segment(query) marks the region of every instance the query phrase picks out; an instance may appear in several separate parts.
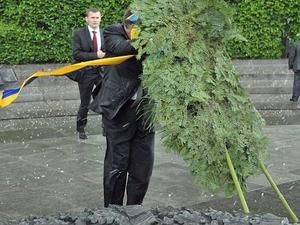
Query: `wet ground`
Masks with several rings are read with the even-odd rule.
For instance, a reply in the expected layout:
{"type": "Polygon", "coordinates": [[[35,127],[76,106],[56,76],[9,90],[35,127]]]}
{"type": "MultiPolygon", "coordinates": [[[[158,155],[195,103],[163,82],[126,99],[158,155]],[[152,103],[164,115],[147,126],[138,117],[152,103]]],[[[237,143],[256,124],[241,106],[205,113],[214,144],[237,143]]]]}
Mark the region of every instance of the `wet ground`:
{"type": "MultiPolygon", "coordinates": [[[[13,219],[26,217],[31,214],[39,216],[55,214],[59,212],[72,212],[81,211],[85,208],[99,208],[103,207],[102,171],[105,146],[105,140],[101,133],[100,117],[91,115],[88,127],[88,140],[84,142],[79,141],[75,129],[75,117],[67,117],[47,118],[31,120],[6,120],[0,122],[0,221],[4,222],[13,219]]],[[[145,207],[162,207],[167,206],[180,207],[184,206],[194,209],[202,209],[211,207],[217,210],[228,211],[241,211],[240,203],[236,198],[224,199],[222,193],[218,196],[203,192],[194,182],[183,160],[171,153],[167,153],[161,144],[159,132],[156,139],[156,151],[154,172],[148,192],[144,202],[145,207]]],[[[300,216],[300,125],[279,126],[266,126],[265,132],[270,141],[270,156],[266,163],[270,173],[295,212],[300,216]]],[[[263,175],[250,178],[248,182],[249,190],[246,196],[251,213],[270,213],[284,217],[288,215],[263,175]]]]}

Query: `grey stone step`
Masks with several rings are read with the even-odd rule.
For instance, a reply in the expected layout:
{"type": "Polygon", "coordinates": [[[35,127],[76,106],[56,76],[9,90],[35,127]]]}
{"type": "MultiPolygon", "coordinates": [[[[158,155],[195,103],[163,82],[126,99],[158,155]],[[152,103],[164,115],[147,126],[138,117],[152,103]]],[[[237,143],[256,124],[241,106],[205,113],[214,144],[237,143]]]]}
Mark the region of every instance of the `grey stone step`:
{"type": "Polygon", "coordinates": [[[237,70],[244,74],[246,71],[246,75],[249,72],[253,74],[268,73],[272,74],[277,73],[286,73],[287,70],[288,72],[288,60],[286,59],[277,59],[265,60],[261,59],[259,60],[232,60],[233,64],[237,70]]]}
{"type": "MultiPolygon", "coordinates": [[[[284,63],[280,64],[276,64],[268,65],[269,64],[263,65],[259,65],[255,64],[245,65],[238,63],[234,61],[233,64],[237,71],[238,71],[243,74],[249,74],[247,73],[254,74],[285,74],[289,71],[288,68],[288,63],[286,60],[286,64],[284,63]]],[[[275,60],[274,64],[276,62],[275,60]]]]}
{"type": "Polygon", "coordinates": [[[293,85],[293,79],[285,79],[277,80],[279,79],[265,80],[255,80],[257,79],[245,80],[241,79],[240,83],[245,87],[249,88],[254,87],[288,87],[292,87],[293,85]]]}
{"type": "Polygon", "coordinates": [[[291,102],[288,99],[284,102],[254,102],[255,108],[258,110],[300,110],[300,106],[296,103],[291,102]]]}
{"type": "MultiPolygon", "coordinates": [[[[33,102],[15,103],[5,108],[0,110],[0,120],[2,124],[4,121],[8,120],[36,118],[57,117],[72,117],[76,116],[79,105],[79,100],[66,100],[62,101],[51,101],[33,102]]],[[[279,124],[300,124],[300,107],[295,105],[290,107],[290,109],[284,109],[284,107],[280,107],[279,102],[276,107],[273,105],[269,106],[261,103],[255,103],[255,105],[259,112],[266,121],[266,124],[270,125],[279,124]]],[[[92,115],[96,115],[94,112],[88,112],[92,115]]]]}
{"type": "Polygon", "coordinates": [[[275,94],[273,95],[282,94],[291,94],[292,92],[292,87],[290,86],[282,86],[274,87],[271,86],[267,87],[249,87],[251,88],[245,87],[249,94],[275,94]]]}
{"type": "MultiPolygon", "coordinates": [[[[289,102],[291,96],[293,80],[293,72],[287,69],[287,59],[279,60],[234,60],[233,63],[240,77],[242,86],[249,92],[251,100],[256,108],[266,120],[267,124],[300,124],[300,111],[297,104],[289,102]]],[[[0,110],[0,120],[9,120],[29,118],[58,117],[74,117],[77,113],[79,102],[79,96],[77,83],[72,81],[66,77],[61,77],[54,76],[50,77],[38,78],[24,88],[16,102],[6,108],[0,110]]],[[[45,70],[52,70],[67,64],[43,64],[33,65],[29,64],[27,65],[17,65],[12,67],[15,71],[20,82],[28,77],[36,71],[45,70]]]]}
{"type": "MultiPolygon", "coordinates": [[[[264,75],[271,76],[275,76],[290,75],[294,73],[288,69],[287,63],[287,59],[280,59],[278,60],[233,60],[233,64],[236,69],[241,76],[255,75],[259,77],[264,75]]],[[[22,65],[4,66],[8,68],[13,68],[19,80],[23,80],[25,79],[34,73],[38,71],[49,71],[57,68],[62,67],[69,64],[25,64],[27,65],[22,65]]]]}
{"type": "Polygon", "coordinates": [[[13,69],[9,68],[2,68],[0,65],[0,86],[3,85],[7,84],[8,83],[16,82],[17,80],[16,75],[13,69]]]}
{"type": "Polygon", "coordinates": [[[291,72],[284,74],[273,74],[269,73],[263,74],[264,73],[253,74],[249,73],[241,74],[239,73],[241,81],[242,80],[247,80],[245,81],[254,80],[293,80],[294,78],[294,74],[291,72]]]}
{"type": "MultiPolygon", "coordinates": [[[[33,84],[36,80],[30,84],[23,89],[16,101],[19,102],[37,101],[50,100],[63,100],[61,99],[72,100],[79,99],[78,87],[76,82],[69,81],[65,86],[60,83],[48,83],[48,86],[46,81],[42,84],[37,82],[34,86],[33,84]]],[[[292,91],[293,80],[241,80],[242,86],[251,94],[271,94],[269,93],[278,94],[290,94],[292,91]]],[[[57,81],[61,78],[57,78],[53,81],[57,81]]]]}
{"type": "MultiPolygon", "coordinates": [[[[69,79],[68,77],[64,76],[48,76],[46,77],[39,77],[34,80],[26,86],[27,88],[30,87],[37,87],[52,86],[56,86],[58,85],[63,86],[67,86],[71,85],[72,86],[76,85],[77,87],[77,83],[76,82],[69,79]]],[[[26,78],[18,78],[18,83],[15,84],[15,86],[21,85],[25,79],[26,78]]],[[[28,78],[29,76],[25,77],[28,78]]]]}
{"type": "Polygon", "coordinates": [[[34,102],[43,101],[45,100],[43,94],[41,90],[41,88],[37,87],[26,87],[24,88],[23,88],[18,97],[15,101],[15,103],[22,102],[34,102]]]}
{"type": "Polygon", "coordinates": [[[250,98],[254,105],[257,110],[300,110],[300,106],[299,103],[291,102],[289,99],[291,98],[291,94],[283,94],[279,95],[269,94],[253,94],[255,95],[250,95],[250,98]]]}
{"type": "Polygon", "coordinates": [[[290,97],[291,99],[291,94],[275,94],[277,95],[271,94],[252,94],[251,96],[250,94],[250,99],[254,102],[261,102],[265,103],[274,102],[284,103],[285,102],[289,102],[290,97]]]}
{"type": "MultiPolygon", "coordinates": [[[[30,102],[14,103],[5,108],[0,110],[0,120],[18,119],[39,118],[50,117],[73,116],[77,115],[77,113],[80,102],[79,100],[62,100],[60,101],[46,101],[30,102]]],[[[95,114],[92,111],[91,114],[95,114]]]]}
{"type": "Polygon", "coordinates": [[[25,79],[30,76],[34,73],[38,71],[48,71],[64,66],[68,64],[25,64],[23,65],[14,65],[9,68],[13,68],[19,80],[21,80],[25,79]]]}
{"type": "Polygon", "coordinates": [[[64,76],[50,76],[46,77],[40,77],[36,79],[31,83],[30,82],[30,86],[50,86],[48,85],[55,86],[57,85],[62,86],[69,86],[69,85],[73,86],[77,86],[77,84],[76,82],[69,79],[68,77],[64,76]]]}
{"type": "Polygon", "coordinates": [[[265,120],[267,125],[291,125],[300,124],[300,110],[271,110],[267,109],[269,110],[258,110],[259,112],[265,120]]]}
{"type": "Polygon", "coordinates": [[[251,94],[275,94],[273,95],[282,94],[288,94],[292,93],[293,81],[294,80],[241,80],[241,85],[251,94]]]}
{"type": "Polygon", "coordinates": [[[241,79],[257,79],[261,80],[262,79],[270,80],[279,79],[293,79],[293,73],[292,71],[288,69],[288,63],[287,59],[280,59],[278,60],[233,60],[233,63],[236,70],[241,77],[241,79]]]}
{"type": "Polygon", "coordinates": [[[78,100],[80,96],[79,95],[78,87],[74,85],[64,86],[58,85],[60,86],[54,86],[34,87],[28,86],[24,88],[23,89],[20,93],[20,94],[16,100],[16,102],[32,102],[41,101],[62,100],[78,100]]]}
{"type": "MultiPolygon", "coordinates": [[[[39,71],[49,71],[63,66],[67,64],[39,64],[33,65],[29,64],[27,65],[18,65],[12,66],[12,67],[17,75],[17,76],[19,83],[21,83],[26,79],[36,72],[39,71]]],[[[39,77],[29,84],[28,86],[33,86],[35,87],[40,86],[44,86],[69,85],[73,85],[77,83],[64,76],[47,76],[45,77],[39,77]]]]}
{"type": "Polygon", "coordinates": [[[287,66],[288,59],[286,58],[284,59],[237,59],[233,60],[233,63],[242,66],[250,66],[254,65],[259,66],[265,66],[269,68],[271,67],[269,66],[276,66],[280,65],[283,66],[287,66]]]}
{"type": "Polygon", "coordinates": [[[300,124],[300,102],[296,103],[289,101],[291,94],[282,94],[278,95],[270,94],[254,94],[249,96],[255,107],[265,120],[267,125],[277,125],[281,124],[283,125],[300,124]]]}

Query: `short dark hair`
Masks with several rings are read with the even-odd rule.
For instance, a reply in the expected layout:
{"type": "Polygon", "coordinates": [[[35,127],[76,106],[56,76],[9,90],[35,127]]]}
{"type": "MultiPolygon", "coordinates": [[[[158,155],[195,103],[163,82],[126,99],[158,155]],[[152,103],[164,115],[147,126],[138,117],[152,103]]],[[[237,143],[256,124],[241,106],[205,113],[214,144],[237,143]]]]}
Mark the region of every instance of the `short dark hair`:
{"type": "Polygon", "coordinates": [[[100,10],[96,8],[90,8],[86,10],[85,14],[86,18],[90,12],[95,13],[99,12],[101,14],[100,10]]]}

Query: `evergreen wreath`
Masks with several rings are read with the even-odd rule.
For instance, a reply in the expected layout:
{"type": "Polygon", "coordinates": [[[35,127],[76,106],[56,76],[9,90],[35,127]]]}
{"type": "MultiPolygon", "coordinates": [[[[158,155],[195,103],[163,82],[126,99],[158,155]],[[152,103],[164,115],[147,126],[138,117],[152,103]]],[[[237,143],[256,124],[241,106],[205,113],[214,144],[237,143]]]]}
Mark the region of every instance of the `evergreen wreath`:
{"type": "Polygon", "coordinates": [[[241,87],[239,78],[226,51],[225,45],[231,38],[241,38],[231,26],[231,12],[229,7],[223,0],[135,0],[130,8],[142,18],[141,34],[134,44],[139,50],[139,56],[146,56],[142,80],[148,92],[148,96],[153,104],[152,115],[153,123],[158,123],[163,136],[163,143],[169,149],[179,154],[186,162],[197,183],[206,190],[213,192],[223,191],[227,194],[233,194],[235,187],[226,161],[225,150],[227,149],[233,162],[239,181],[245,191],[246,185],[246,178],[259,172],[259,159],[264,160],[266,149],[266,139],[263,132],[264,121],[251,103],[248,93],[241,87]]]}

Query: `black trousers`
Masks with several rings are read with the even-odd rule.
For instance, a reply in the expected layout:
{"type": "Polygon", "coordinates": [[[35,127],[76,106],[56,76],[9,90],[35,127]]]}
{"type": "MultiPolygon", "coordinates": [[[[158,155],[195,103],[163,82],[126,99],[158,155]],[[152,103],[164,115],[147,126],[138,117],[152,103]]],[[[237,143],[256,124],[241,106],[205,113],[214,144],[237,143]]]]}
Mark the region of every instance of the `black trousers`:
{"type": "Polygon", "coordinates": [[[142,116],[138,115],[136,107],[132,107],[132,101],[130,101],[123,106],[116,116],[116,117],[110,120],[103,116],[103,123],[106,134],[107,146],[104,163],[104,176],[103,180],[104,188],[104,205],[106,208],[110,204],[123,205],[123,199],[126,189],[127,205],[142,204],[145,195],[147,191],[153,167],[154,157],[154,133],[153,129],[147,129],[144,125],[142,116]]]}
{"type": "Polygon", "coordinates": [[[293,88],[292,98],[295,100],[299,100],[298,99],[300,95],[300,71],[298,71],[294,73],[294,77],[293,88]]]}
{"type": "Polygon", "coordinates": [[[85,127],[87,123],[88,107],[90,103],[92,94],[94,89],[97,85],[101,85],[102,77],[98,69],[93,69],[95,70],[89,70],[84,74],[81,75],[85,77],[82,77],[78,83],[80,98],[81,101],[77,115],[77,119],[76,130],[79,132],[84,132],[85,127]]]}

